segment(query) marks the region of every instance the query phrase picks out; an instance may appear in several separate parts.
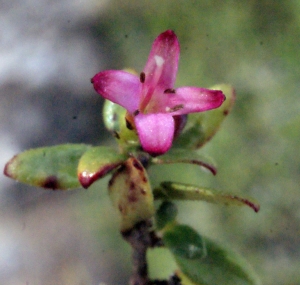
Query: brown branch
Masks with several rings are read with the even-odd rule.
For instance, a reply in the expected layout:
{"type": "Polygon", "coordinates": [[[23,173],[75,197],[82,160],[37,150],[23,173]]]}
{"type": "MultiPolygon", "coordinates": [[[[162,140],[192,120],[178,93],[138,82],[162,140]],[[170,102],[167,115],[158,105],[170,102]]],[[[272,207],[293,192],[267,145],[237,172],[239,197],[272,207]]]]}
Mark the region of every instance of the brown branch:
{"type": "Polygon", "coordinates": [[[132,285],[180,285],[180,279],[175,275],[171,276],[170,280],[158,280],[150,281],[148,275],[148,267],[146,257],[147,249],[150,247],[154,247],[163,246],[162,238],[161,240],[152,229],[152,224],[149,220],[147,221],[143,221],[135,225],[132,229],[122,233],[123,238],[131,245],[133,251],[132,255],[133,265],[133,271],[130,280],[129,284],[132,285]]]}
{"type": "Polygon", "coordinates": [[[148,221],[142,221],[134,226],[131,230],[122,233],[123,238],[130,244],[133,250],[132,258],[133,262],[133,271],[130,280],[129,285],[149,285],[148,273],[148,269],[146,257],[146,253],[148,248],[152,245],[152,241],[150,231],[152,224],[148,221]]]}

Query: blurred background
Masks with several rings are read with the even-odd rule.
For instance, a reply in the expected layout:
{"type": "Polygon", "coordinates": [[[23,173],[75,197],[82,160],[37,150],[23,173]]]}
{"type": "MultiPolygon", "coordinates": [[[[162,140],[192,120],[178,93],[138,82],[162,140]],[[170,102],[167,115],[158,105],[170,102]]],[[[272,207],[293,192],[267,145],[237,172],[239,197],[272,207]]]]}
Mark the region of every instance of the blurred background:
{"type": "MultiPolygon", "coordinates": [[[[217,177],[200,171],[196,166],[161,166],[150,170],[154,186],[159,182],[159,174],[175,181],[184,181],[256,198],[261,203],[261,210],[257,214],[246,208],[226,207],[197,202],[178,202],[181,222],[190,224],[203,234],[234,249],[248,260],[266,285],[300,285],[300,197],[299,193],[300,171],[299,143],[300,107],[299,93],[300,83],[300,2],[296,0],[277,1],[273,0],[186,1],[48,0],[0,0],[0,120],[0,164],[2,169],[7,161],[15,154],[29,148],[66,143],[113,144],[102,123],[102,100],[91,87],[90,78],[100,70],[130,67],[141,71],[147,59],[153,40],[162,32],[168,29],[175,30],[182,47],[176,86],[189,85],[207,87],[220,83],[230,83],[236,88],[237,98],[233,111],[215,137],[201,150],[214,158],[218,166],[217,177]]],[[[118,218],[110,204],[106,188],[108,177],[98,182],[88,190],[79,189],[67,192],[52,192],[17,183],[1,175],[0,192],[0,284],[13,285],[60,285],[99,284],[103,282],[110,285],[126,284],[131,271],[130,248],[122,240],[118,231],[118,218]]],[[[157,258],[157,266],[170,274],[163,258],[157,258]]],[[[150,268],[151,274],[160,275],[154,268],[150,268]]]]}

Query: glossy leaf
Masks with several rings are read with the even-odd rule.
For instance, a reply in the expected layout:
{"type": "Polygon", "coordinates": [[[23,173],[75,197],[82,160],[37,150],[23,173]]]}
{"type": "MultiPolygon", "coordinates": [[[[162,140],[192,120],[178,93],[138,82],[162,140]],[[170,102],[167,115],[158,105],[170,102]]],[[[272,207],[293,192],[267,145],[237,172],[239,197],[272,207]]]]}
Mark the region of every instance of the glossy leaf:
{"type": "Polygon", "coordinates": [[[77,172],[79,181],[84,188],[88,188],[94,182],[103,177],[115,168],[120,165],[126,160],[127,156],[121,154],[115,149],[111,147],[101,146],[93,147],[86,151],[79,161],[78,168],[77,172]]]}
{"type": "Polygon", "coordinates": [[[229,85],[224,84],[213,86],[213,87],[209,89],[222,90],[226,97],[226,100],[219,108],[201,113],[197,113],[189,114],[186,126],[181,134],[173,144],[173,147],[183,148],[187,148],[191,149],[200,147],[212,138],[219,128],[223,120],[224,120],[231,110],[235,100],[235,92],[233,88],[229,85]]]}
{"type": "Polygon", "coordinates": [[[195,231],[190,227],[186,225],[178,225],[178,224],[166,229],[163,234],[163,239],[165,246],[169,248],[176,257],[180,257],[188,259],[201,259],[206,257],[207,253],[205,244],[203,238],[195,231]]]}
{"type": "Polygon", "coordinates": [[[114,174],[109,182],[109,194],[113,204],[120,214],[121,218],[121,231],[124,232],[130,230],[139,222],[150,219],[154,216],[154,208],[152,191],[147,173],[145,169],[139,161],[133,157],[129,157],[114,174]]]}
{"type": "Polygon", "coordinates": [[[213,241],[200,235],[194,230],[188,226],[184,225],[174,225],[171,227],[167,227],[163,234],[163,240],[165,244],[172,252],[179,267],[182,272],[192,283],[185,282],[184,284],[213,285],[233,285],[258,285],[260,283],[257,277],[254,273],[252,269],[241,256],[219,245],[213,241]]]}
{"type": "Polygon", "coordinates": [[[77,168],[80,157],[91,147],[83,144],[66,144],[56,146],[46,147],[28,150],[21,153],[13,157],[5,166],[4,174],[13,179],[31,185],[56,190],[58,189],[63,190],[81,187],[77,177],[77,168]]]}
{"type": "Polygon", "coordinates": [[[250,198],[244,198],[236,195],[218,191],[214,189],[208,188],[200,187],[193,185],[181,183],[171,182],[162,182],[160,187],[154,189],[154,193],[155,199],[166,199],[191,200],[200,200],[204,201],[218,204],[231,205],[243,206],[245,205],[251,207],[255,212],[259,212],[260,206],[257,202],[250,198]]]}
{"type": "Polygon", "coordinates": [[[205,168],[212,172],[215,175],[217,172],[217,170],[212,159],[206,156],[199,154],[197,150],[179,149],[173,148],[165,154],[158,157],[152,158],[151,162],[154,164],[164,164],[181,163],[194,164],[205,168]]]}
{"type": "Polygon", "coordinates": [[[161,230],[166,226],[171,223],[175,222],[176,217],[178,212],[177,208],[175,204],[169,201],[163,201],[159,208],[156,212],[156,226],[158,230],[161,230]]]}

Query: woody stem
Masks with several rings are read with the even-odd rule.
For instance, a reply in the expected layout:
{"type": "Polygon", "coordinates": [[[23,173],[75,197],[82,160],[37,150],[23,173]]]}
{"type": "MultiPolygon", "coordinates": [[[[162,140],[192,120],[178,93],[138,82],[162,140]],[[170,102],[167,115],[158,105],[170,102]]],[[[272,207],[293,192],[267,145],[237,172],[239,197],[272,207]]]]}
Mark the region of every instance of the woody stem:
{"type": "Polygon", "coordinates": [[[147,285],[151,284],[148,275],[148,267],[146,258],[147,248],[161,245],[161,240],[157,237],[153,231],[151,231],[152,223],[149,221],[142,221],[134,226],[131,230],[122,233],[123,238],[131,245],[133,251],[132,255],[133,265],[133,271],[130,280],[129,285],[147,285]]]}

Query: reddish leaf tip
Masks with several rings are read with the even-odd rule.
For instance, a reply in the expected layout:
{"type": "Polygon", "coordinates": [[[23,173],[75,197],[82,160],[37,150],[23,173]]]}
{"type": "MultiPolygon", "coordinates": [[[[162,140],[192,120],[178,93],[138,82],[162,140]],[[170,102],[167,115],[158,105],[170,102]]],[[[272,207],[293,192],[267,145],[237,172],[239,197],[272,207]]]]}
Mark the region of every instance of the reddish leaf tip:
{"type": "Polygon", "coordinates": [[[121,162],[119,163],[111,164],[105,165],[107,166],[102,167],[97,171],[93,172],[83,171],[79,173],[78,174],[78,179],[83,188],[87,189],[87,188],[91,186],[94,182],[103,177],[108,173],[121,164],[121,162]]]}
{"type": "Polygon", "coordinates": [[[8,177],[12,177],[11,176],[9,172],[9,163],[10,162],[6,163],[5,168],[4,166],[3,174],[8,177]]]}
{"type": "Polygon", "coordinates": [[[217,168],[214,166],[210,164],[206,163],[202,161],[196,160],[192,160],[193,165],[194,164],[197,164],[201,166],[206,168],[207,169],[215,176],[217,173],[217,168]]]}
{"type": "Polygon", "coordinates": [[[5,165],[3,172],[4,175],[10,178],[14,179],[14,176],[11,171],[11,165],[14,163],[14,159],[15,161],[17,155],[16,155],[12,157],[5,165]]]}
{"type": "Polygon", "coordinates": [[[260,205],[257,203],[255,203],[245,198],[237,197],[239,196],[234,196],[233,198],[240,201],[251,208],[257,213],[260,209],[260,205]]]}

